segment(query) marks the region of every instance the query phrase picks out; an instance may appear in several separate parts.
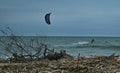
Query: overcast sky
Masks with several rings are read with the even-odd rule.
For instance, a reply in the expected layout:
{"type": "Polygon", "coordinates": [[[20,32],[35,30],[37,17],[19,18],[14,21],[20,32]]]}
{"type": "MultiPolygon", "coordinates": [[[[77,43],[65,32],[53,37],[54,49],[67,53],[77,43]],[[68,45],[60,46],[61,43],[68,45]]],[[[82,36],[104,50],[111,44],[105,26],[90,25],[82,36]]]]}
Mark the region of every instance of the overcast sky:
{"type": "MultiPolygon", "coordinates": [[[[120,0],[0,0],[0,29],[1,29],[5,26],[10,26],[14,33],[20,35],[41,35],[45,34],[43,35],[62,36],[104,36],[120,36],[120,0]],[[45,22],[44,17],[46,13],[50,13],[48,12],[52,12],[51,17],[51,24],[49,27],[45,22]]],[[[1,32],[0,35],[2,35],[1,32]]]]}

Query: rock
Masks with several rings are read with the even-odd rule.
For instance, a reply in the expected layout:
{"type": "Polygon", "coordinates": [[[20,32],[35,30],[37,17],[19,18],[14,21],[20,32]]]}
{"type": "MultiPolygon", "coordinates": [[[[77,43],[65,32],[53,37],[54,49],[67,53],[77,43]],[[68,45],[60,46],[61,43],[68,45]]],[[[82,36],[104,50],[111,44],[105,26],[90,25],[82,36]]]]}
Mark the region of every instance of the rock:
{"type": "Polygon", "coordinates": [[[66,70],[62,70],[62,73],[71,73],[66,70]]]}
{"type": "Polygon", "coordinates": [[[41,73],[53,73],[49,71],[48,71],[44,71],[41,73]]]}
{"type": "Polygon", "coordinates": [[[57,67],[54,65],[50,65],[51,70],[52,69],[56,69],[57,67]]]}
{"type": "Polygon", "coordinates": [[[52,71],[52,73],[62,73],[62,71],[60,70],[56,70],[52,71]]]}
{"type": "Polygon", "coordinates": [[[117,60],[117,62],[120,62],[120,55],[117,60]]]}

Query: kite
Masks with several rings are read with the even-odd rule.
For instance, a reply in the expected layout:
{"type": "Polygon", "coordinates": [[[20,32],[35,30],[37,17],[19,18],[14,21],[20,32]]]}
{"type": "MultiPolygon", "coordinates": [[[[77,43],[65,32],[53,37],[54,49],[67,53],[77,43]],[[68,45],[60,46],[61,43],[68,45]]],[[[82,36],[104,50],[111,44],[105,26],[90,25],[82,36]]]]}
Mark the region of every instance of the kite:
{"type": "Polygon", "coordinates": [[[51,13],[47,13],[45,16],[45,21],[49,26],[51,24],[50,19],[50,17],[51,13]]]}

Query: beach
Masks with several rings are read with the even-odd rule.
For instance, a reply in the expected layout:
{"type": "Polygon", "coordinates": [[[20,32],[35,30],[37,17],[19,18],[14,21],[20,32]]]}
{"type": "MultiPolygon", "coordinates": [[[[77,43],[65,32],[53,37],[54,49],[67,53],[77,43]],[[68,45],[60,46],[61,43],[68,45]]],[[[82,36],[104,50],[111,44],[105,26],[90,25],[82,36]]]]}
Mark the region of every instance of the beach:
{"type": "Polygon", "coordinates": [[[43,59],[31,61],[29,62],[15,63],[11,62],[7,63],[0,63],[0,73],[120,73],[120,56],[117,56],[111,55],[109,56],[98,56],[86,57],[82,57],[78,56],[77,58],[68,57],[64,57],[60,59],[56,60],[43,59]]]}

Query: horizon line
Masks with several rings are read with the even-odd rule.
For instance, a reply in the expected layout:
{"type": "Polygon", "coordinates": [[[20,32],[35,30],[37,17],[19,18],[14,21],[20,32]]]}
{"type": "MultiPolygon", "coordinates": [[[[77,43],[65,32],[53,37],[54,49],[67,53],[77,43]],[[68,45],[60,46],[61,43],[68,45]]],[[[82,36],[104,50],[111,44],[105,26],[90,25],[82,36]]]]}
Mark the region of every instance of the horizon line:
{"type": "MultiPolygon", "coordinates": [[[[30,37],[34,36],[38,37],[36,36],[40,37],[38,36],[43,37],[120,37],[120,36],[116,36],[108,35],[14,35],[17,36],[29,37],[32,36],[30,37]]],[[[5,35],[4,35],[0,35],[0,37],[9,37],[5,35]]]]}

